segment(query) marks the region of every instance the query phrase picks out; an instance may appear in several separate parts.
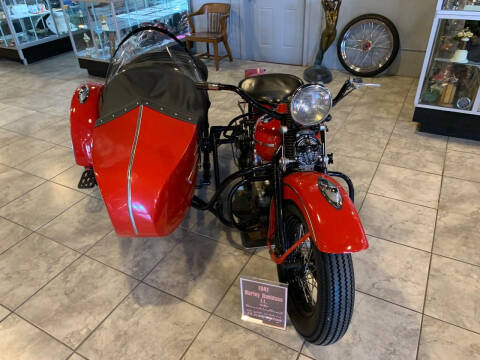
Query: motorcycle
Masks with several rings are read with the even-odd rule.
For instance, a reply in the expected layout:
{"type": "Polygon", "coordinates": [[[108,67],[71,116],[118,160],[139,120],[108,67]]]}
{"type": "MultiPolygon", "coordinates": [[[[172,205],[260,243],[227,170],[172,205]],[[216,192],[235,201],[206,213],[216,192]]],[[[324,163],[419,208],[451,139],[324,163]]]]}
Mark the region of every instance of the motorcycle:
{"type": "Polygon", "coordinates": [[[351,254],[369,248],[360,219],[354,206],[354,188],[349,176],[327,170],[333,160],[333,154],[328,154],[326,148],[327,123],[332,120],[331,109],[353,90],[374,84],[364,84],[359,80],[348,79],[334,99],[322,84],[304,84],[300,78],[286,74],[260,74],[246,77],[238,86],[207,82],[208,72],[204,64],[190,54],[176,37],[165,29],[149,26],[133,30],[119,45],[111,61],[105,85],[94,83],[83,84],[74,93],[71,106],[71,133],[76,163],[85,168],[79,183],[80,189],[98,186],[116,232],[121,237],[160,237],[169,235],[180,225],[190,207],[211,212],[224,224],[240,231],[246,247],[268,246],[272,260],[277,264],[279,282],[288,284],[288,313],[295,328],[307,341],[321,345],[333,344],[343,337],[348,327],[353,313],[355,286],[351,254]],[[209,99],[208,91],[232,91],[240,96],[241,113],[226,126],[208,126],[209,99]],[[221,180],[219,148],[230,147],[239,170],[221,180]],[[195,195],[196,188],[210,185],[213,177],[216,192],[208,202],[195,195]],[[344,179],[346,191],[336,179],[344,179]]]}

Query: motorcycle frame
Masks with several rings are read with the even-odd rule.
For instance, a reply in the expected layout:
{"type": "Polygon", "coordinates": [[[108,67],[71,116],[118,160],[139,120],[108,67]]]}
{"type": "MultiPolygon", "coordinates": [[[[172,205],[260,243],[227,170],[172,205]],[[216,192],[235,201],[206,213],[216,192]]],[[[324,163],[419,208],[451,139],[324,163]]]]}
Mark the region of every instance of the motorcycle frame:
{"type": "MultiPolygon", "coordinates": [[[[282,144],[275,154],[272,162],[258,166],[254,166],[235,172],[220,182],[220,172],[218,148],[223,145],[235,143],[235,138],[222,138],[222,134],[234,128],[230,126],[214,126],[203,129],[200,144],[203,155],[203,176],[200,186],[211,185],[211,171],[210,155],[213,155],[214,180],[216,191],[208,203],[196,196],[192,200],[192,206],[199,210],[210,211],[225,225],[243,232],[248,232],[234,221],[230,221],[223,216],[223,210],[219,210],[222,204],[218,203],[220,196],[230,184],[239,179],[244,178],[230,190],[227,199],[229,205],[233,196],[240,185],[246,182],[268,180],[273,184],[273,191],[272,200],[275,206],[275,234],[274,238],[275,248],[275,253],[273,257],[278,264],[283,263],[291,252],[300,245],[302,240],[289,247],[284,233],[283,218],[284,199],[283,194],[283,182],[284,172],[282,168],[282,144]]],[[[324,173],[330,176],[343,179],[347,183],[349,196],[354,202],[354,184],[347,175],[340,172],[329,172],[326,163],[316,166],[315,171],[324,173]]],[[[326,151],[326,136],[327,128],[324,124],[319,130],[323,156],[327,156],[326,151]]],[[[251,117],[253,113],[253,106],[249,103],[249,112],[236,117],[232,120],[251,117]]],[[[228,206],[230,211],[229,217],[233,219],[232,207],[228,206]]],[[[285,119],[281,118],[282,125],[286,125],[285,119]]],[[[335,104],[342,99],[337,96],[335,104]]],[[[267,242],[271,250],[269,238],[267,242]]]]}

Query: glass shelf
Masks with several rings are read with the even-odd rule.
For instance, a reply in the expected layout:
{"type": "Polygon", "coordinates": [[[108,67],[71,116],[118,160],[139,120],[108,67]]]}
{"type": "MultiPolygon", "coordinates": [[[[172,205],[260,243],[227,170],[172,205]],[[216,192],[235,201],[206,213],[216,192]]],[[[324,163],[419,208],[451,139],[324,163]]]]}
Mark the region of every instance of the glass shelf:
{"type": "Polygon", "coordinates": [[[442,7],[442,10],[453,11],[480,11],[480,1],[478,0],[444,0],[442,7]]]}
{"type": "Polygon", "coordinates": [[[451,59],[439,58],[435,58],[434,60],[438,62],[442,62],[454,64],[467,66],[471,66],[480,67],[480,62],[474,62],[470,61],[466,62],[457,62],[451,59]]]}
{"type": "Polygon", "coordinates": [[[89,0],[80,0],[77,4],[65,5],[62,1],[62,6],[76,55],[80,59],[94,60],[108,63],[119,42],[133,29],[146,25],[154,25],[165,28],[180,37],[188,32],[188,26],[187,15],[189,7],[189,0],[89,0]]]}
{"type": "Polygon", "coordinates": [[[1,7],[0,8],[0,46],[4,47],[22,49],[29,47],[67,35],[68,31],[61,9],[52,9],[48,0],[0,0],[1,7]]]}

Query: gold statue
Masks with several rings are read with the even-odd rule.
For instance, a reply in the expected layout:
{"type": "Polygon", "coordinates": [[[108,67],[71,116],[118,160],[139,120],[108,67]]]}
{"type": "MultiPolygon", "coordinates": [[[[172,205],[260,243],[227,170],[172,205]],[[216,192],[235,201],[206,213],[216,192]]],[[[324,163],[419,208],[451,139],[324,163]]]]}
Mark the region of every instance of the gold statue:
{"type": "Polygon", "coordinates": [[[341,4],[341,0],[323,0],[322,3],[324,9],[326,20],[326,27],[322,34],[321,41],[321,49],[324,54],[335,40],[337,32],[336,28],[338,20],[339,12],[341,4]]]}
{"type": "Polygon", "coordinates": [[[332,73],[322,65],[324,56],[325,53],[335,40],[337,34],[336,25],[337,27],[338,18],[342,0],[322,0],[322,5],[325,13],[326,25],[321,37],[320,46],[313,66],[304,71],[304,79],[309,82],[316,82],[329,83],[332,79],[332,73]]]}

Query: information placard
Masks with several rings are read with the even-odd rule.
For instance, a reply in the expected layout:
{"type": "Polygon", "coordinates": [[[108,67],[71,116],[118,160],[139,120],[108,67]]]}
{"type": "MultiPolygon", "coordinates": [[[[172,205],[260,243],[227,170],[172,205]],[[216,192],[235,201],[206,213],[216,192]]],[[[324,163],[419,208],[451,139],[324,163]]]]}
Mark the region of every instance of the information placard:
{"type": "Polygon", "coordinates": [[[254,278],[240,277],[242,311],[242,320],[256,323],[285,330],[286,328],[287,311],[288,289],[288,285],[254,278]]]}

